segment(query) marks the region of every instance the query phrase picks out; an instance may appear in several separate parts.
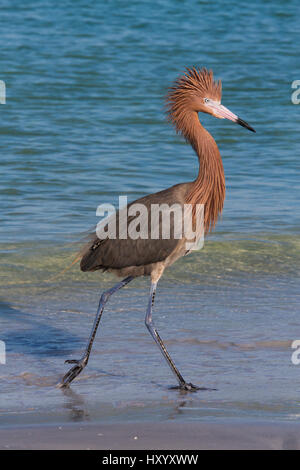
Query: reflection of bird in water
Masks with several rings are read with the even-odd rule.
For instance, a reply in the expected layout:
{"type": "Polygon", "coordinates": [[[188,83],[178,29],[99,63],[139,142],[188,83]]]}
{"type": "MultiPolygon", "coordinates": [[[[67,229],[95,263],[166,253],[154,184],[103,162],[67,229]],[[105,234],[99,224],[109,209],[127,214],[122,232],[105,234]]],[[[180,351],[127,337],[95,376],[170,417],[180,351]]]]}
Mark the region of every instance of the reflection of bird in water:
{"type": "Polygon", "coordinates": [[[80,421],[82,421],[82,419],[87,419],[89,416],[85,403],[83,396],[80,395],[76,393],[69,387],[64,387],[63,392],[67,399],[65,403],[64,402],[64,407],[69,410],[70,410],[70,419],[75,422],[80,421]]]}
{"type": "MultiPolygon", "coordinates": [[[[197,178],[192,182],[179,184],[157,193],[149,195],[133,202],[142,204],[149,210],[153,204],[166,204],[170,207],[175,204],[179,204],[182,208],[186,204],[190,204],[192,208],[193,224],[195,221],[197,204],[204,204],[204,229],[205,233],[213,229],[218,217],[222,211],[225,195],[225,182],[222,161],[216,142],[210,134],[201,124],[198,117],[200,111],[221,119],[226,118],[254,132],[253,128],[230,111],[221,104],[221,82],[214,82],[213,73],[204,69],[191,68],[186,70],[185,74],[178,78],[167,94],[168,115],[169,120],[191,145],[199,158],[199,172],[197,178]]],[[[66,362],[75,364],[63,378],[61,386],[68,386],[87,364],[98,326],[106,303],[110,296],[138,276],[147,275],[151,276],[151,285],[150,294],[145,321],[147,328],[160,348],[171,369],[177,378],[180,388],[186,390],[197,390],[196,386],[185,381],[173,362],[162,341],[153,323],[152,316],[152,310],[157,284],[165,269],[187,253],[185,237],[178,239],[173,236],[167,239],[160,237],[154,240],[149,232],[149,237],[135,239],[128,237],[124,239],[120,237],[99,239],[95,233],[90,243],[86,246],[81,259],[81,271],[107,270],[124,279],[113,287],[102,294],[89,341],[83,357],[79,360],[67,360],[66,362]]],[[[159,231],[161,235],[161,219],[159,219],[159,231]]]]}

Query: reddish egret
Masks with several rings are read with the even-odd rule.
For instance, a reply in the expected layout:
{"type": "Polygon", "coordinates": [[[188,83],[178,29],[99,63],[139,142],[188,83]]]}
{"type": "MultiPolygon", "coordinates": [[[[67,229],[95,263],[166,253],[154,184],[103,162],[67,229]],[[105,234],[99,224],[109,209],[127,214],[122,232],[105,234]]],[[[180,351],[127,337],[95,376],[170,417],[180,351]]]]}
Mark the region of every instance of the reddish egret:
{"type": "MultiPolygon", "coordinates": [[[[221,119],[226,118],[254,132],[252,127],[221,104],[221,82],[214,81],[213,72],[193,67],[186,70],[175,82],[169,90],[166,98],[168,117],[170,122],[174,125],[177,132],[182,134],[194,150],[199,160],[199,172],[197,178],[192,182],[178,184],[160,192],[146,196],[133,202],[141,204],[148,208],[153,204],[160,204],[165,203],[169,205],[178,204],[182,207],[186,204],[190,204],[193,209],[198,204],[204,204],[204,213],[203,220],[205,234],[213,229],[222,210],[225,196],[225,181],[222,160],[216,142],[210,134],[201,124],[198,117],[200,111],[221,119]]],[[[165,269],[187,253],[184,238],[180,239],[171,238],[167,239],[140,238],[134,239],[129,237],[125,239],[120,237],[100,239],[95,232],[83,250],[80,265],[82,271],[91,271],[102,270],[111,272],[124,279],[113,287],[102,294],[88,343],[82,358],[78,360],[69,360],[65,362],[75,364],[66,374],[63,378],[60,386],[64,387],[69,385],[73,380],[87,365],[92,346],[104,307],[110,296],[130,282],[136,277],[146,275],[151,276],[151,284],[150,295],[145,320],[146,325],[179,383],[179,389],[191,391],[199,389],[191,383],[187,383],[176,367],[154,325],[152,318],[152,311],[157,284],[165,269]]],[[[162,224],[160,218],[158,224],[162,224]]]]}

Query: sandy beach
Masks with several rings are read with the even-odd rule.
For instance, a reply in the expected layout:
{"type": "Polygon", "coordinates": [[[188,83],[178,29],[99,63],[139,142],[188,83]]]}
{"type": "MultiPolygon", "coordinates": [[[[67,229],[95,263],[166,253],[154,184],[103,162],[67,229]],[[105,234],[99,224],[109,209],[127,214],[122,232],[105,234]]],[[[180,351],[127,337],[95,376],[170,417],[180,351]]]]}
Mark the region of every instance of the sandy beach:
{"type": "Polygon", "coordinates": [[[53,449],[62,450],[88,449],[93,450],[219,450],[271,450],[300,449],[300,425],[295,423],[228,423],[224,422],[220,423],[173,423],[167,422],[147,423],[129,423],[64,425],[13,427],[1,428],[0,433],[0,450],[22,450],[26,449],[47,450],[53,449]]]}

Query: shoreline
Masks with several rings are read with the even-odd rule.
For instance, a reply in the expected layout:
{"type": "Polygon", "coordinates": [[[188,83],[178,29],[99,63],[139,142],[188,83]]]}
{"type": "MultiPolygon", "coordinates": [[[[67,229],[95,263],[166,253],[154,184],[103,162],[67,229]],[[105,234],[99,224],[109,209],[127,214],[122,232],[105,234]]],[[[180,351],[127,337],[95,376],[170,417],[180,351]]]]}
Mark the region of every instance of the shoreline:
{"type": "Polygon", "coordinates": [[[100,424],[36,425],[13,426],[0,428],[0,449],[5,450],[74,450],[78,449],[89,450],[224,450],[269,450],[300,449],[300,423],[275,422],[271,423],[263,422],[206,422],[175,422],[164,421],[160,422],[139,422],[100,424]]]}

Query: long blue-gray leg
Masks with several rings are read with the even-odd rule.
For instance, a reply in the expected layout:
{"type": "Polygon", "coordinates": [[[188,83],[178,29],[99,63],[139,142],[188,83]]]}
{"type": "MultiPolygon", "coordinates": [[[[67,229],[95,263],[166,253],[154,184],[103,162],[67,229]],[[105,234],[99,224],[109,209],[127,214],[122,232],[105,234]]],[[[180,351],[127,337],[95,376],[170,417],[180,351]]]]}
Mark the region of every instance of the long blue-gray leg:
{"type": "Polygon", "coordinates": [[[155,295],[157,284],[157,282],[152,282],[151,285],[149,301],[145,319],[145,323],[151,335],[159,347],[163,355],[175,376],[179,383],[179,388],[184,390],[191,391],[195,391],[199,389],[199,387],[195,386],[191,383],[188,383],[185,381],[175,365],[166,348],[155,327],[153,322],[152,315],[152,311],[154,303],[155,295]]]}
{"type": "Polygon", "coordinates": [[[105,305],[112,294],[128,284],[133,278],[132,276],[129,276],[102,294],[100,299],[98,308],[92,329],[85,352],[80,360],[75,360],[73,359],[67,360],[64,362],[75,364],[65,375],[62,380],[58,385],[61,387],[67,387],[73,381],[75,377],[79,375],[88,362],[92,347],[105,305]]]}

